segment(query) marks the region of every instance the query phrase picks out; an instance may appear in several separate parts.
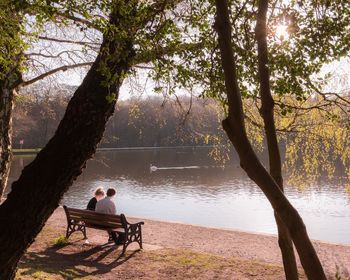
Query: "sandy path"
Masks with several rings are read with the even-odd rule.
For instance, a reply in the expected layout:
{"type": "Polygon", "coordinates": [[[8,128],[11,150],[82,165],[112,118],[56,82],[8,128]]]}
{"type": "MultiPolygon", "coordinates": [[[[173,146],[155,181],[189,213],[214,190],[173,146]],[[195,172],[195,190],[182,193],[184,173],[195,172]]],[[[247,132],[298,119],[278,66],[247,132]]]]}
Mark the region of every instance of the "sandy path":
{"type": "MultiPolygon", "coordinates": [[[[234,256],[247,259],[261,261],[270,263],[281,264],[281,257],[278,246],[276,236],[264,234],[257,234],[238,231],[218,229],[179,223],[150,220],[142,218],[129,218],[130,222],[134,222],[142,220],[146,223],[143,227],[143,240],[145,244],[145,249],[152,249],[161,247],[174,248],[187,248],[199,252],[204,252],[226,256],[234,256]]],[[[324,243],[326,242],[313,241],[314,245],[316,249],[327,274],[334,276],[337,265],[342,275],[350,275],[350,245],[324,243]]],[[[64,232],[66,227],[66,218],[63,210],[60,206],[54,213],[46,224],[59,228],[64,232]]],[[[91,229],[87,229],[90,242],[95,243],[105,243],[107,236],[102,232],[91,229]]]]}

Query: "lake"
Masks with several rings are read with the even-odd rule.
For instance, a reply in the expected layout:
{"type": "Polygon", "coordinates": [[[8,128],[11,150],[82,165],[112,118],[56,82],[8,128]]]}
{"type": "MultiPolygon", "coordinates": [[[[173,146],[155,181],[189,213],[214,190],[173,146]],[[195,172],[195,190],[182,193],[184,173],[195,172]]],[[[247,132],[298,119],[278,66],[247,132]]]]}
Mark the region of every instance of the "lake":
{"type": "MultiPolygon", "coordinates": [[[[98,186],[117,188],[117,195],[115,199],[118,213],[124,213],[128,216],[138,216],[152,219],[176,221],[219,228],[224,228],[263,233],[273,233],[277,232],[271,207],[261,191],[245,174],[240,168],[235,158],[223,168],[208,155],[210,148],[189,148],[99,151],[92,160],[88,162],[87,168],[64,196],[62,203],[72,207],[84,208],[91,197],[93,192],[98,186]],[[149,170],[152,164],[153,171],[149,170]]],[[[350,244],[350,198],[344,187],[347,182],[339,179],[331,181],[327,180],[321,181],[303,191],[291,186],[286,186],[286,195],[300,213],[306,225],[311,238],[325,241],[350,244]]],[[[10,176],[10,182],[18,178],[22,168],[32,160],[34,156],[15,156],[10,176]]]]}

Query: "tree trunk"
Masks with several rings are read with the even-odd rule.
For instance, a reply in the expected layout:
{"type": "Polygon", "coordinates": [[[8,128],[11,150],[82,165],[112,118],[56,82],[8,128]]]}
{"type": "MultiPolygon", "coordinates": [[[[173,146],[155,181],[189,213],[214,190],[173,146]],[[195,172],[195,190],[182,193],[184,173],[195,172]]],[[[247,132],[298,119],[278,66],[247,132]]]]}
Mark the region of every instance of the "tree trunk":
{"type": "Polygon", "coordinates": [[[34,161],[24,168],[18,180],[12,184],[12,190],[5,201],[0,207],[0,279],[5,280],[14,278],[18,261],[40,231],[57,206],[64,193],[82,171],[88,159],[92,157],[101,138],[107,121],[114,111],[116,99],[111,101],[109,97],[118,95],[120,86],[129,67],[129,63],[134,55],[132,44],[131,24],[130,17],[124,17],[127,13],[120,5],[115,8],[121,10],[123,14],[119,14],[116,10],[110,17],[110,22],[116,26],[104,34],[104,39],[99,55],[89,71],[82,84],[75,92],[67,107],[66,112],[53,137],[37,156],[34,161]],[[115,30],[121,30],[126,31],[122,35],[116,36],[115,30]],[[107,77],[112,77],[113,81],[108,80],[107,77]]]}
{"type": "Polygon", "coordinates": [[[0,202],[7,184],[12,156],[12,116],[13,102],[14,90],[10,83],[9,79],[0,80],[0,202]]]}
{"type": "Polygon", "coordinates": [[[223,122],[223,127],[234,146],[239,156],[241,166],[246,172],[249,177],[259,186],[266,196],[271,204],[274,210],[287,227],[298,252],[303,267],[308,278],[314,280],[321,280],[326,279],[324,271],[312,244],[309,238],[304,224],[299,214],[284,195],[276,182],[263,166],[256,155],[246,134],[241,96],[236,75],[236,67],[233,52],[231,45],[231,29],[227,1],[223,0],[216,0],[217,13],[215,27],[218,33],[221,61],[224,73],[225,83],[229,109],[228,117],[223,122]]]}
{"type": "MultiPolygon", "coordinates": [[[[276,131],[274,117],[274,101],[271,93],[270,84],[270,76],[268,66],[268,57],[266,16],[268,8],[268,0],[260,0],[258,6],[257,22],[255,31],[258,45],[258,69],[260,85],[261,106],[260,113],[263,119],[268,148],[269,160],[269,170],[270,174],[277,184],[283,193],[283,188],[282,167],[280,153],[276,131]]],[[[278,242],[281,250],[285,274],[287,280],[295,280],[299,279],[297,266],[294,251],[293,244],[288,230],[275,211],[275,218],[278,230],[278,242]]]]}
{"type": "Polygon", "coordinates": [[[18,12],[18,5],[14,5],[11,1],[5,1],[1,4],[1,8],[6,16],[2,19],[1,27],[2,35],[6,40],[2,40],[0,66],[0,203],[7,184],[12,156],[12,116],[14,93],[15,89],[21,81],[21,73],[19,70],[20,62],[23,58],[23,54],[21,46],[22,41],[20,36],[21,24],[21,17],[18,12]],[[6,22],[10,19],[10,23],[6,22]]]}

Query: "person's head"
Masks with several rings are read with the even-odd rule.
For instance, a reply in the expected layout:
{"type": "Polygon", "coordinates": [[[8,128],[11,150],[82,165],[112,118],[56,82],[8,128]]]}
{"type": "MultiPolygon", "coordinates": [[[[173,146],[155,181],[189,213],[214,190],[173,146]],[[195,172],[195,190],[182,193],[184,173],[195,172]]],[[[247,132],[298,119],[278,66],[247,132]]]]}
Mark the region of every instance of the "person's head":
{"type": "Polygon", "coordinates": [[[116,190],[113,188],[109,188],[107,191],[107,196],[110,197],[114,196],[116,194],[116,190]]]}
{"type": "Polygon", "coordinates": [[[94,193],[94,195],[98,202],[101,198],[102,199],[105,195],[105,193],[102,187],[100,187],[96,189],[94,193]]]}

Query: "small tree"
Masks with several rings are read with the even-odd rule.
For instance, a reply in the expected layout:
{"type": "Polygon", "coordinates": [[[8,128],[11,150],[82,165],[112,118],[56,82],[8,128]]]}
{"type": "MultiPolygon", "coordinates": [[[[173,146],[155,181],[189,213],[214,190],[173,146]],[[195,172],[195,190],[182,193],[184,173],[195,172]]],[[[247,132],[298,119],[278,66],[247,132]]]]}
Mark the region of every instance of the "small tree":
{"type": "Polygon", "coordinates": [[[228,5],[225,0],[216,0],[217,13],[215,27],[218,33],[220,52],[225,81],[228,107],[228,116],[223,122],[223,126],[240,157],[241,166],[247,173],[250,178],[260,187],[267,197],[276,213],[277,219],[281,219],[287,228],[299,254],[302,265],[309,279],[326,279],[325,273],[309,238],[302,220],[298,213],[289,202],[280,190],[282,180],[280,177],[280,161],[273,112],[274,102],[270,92],[269,69],[266,37],[266,16],[268,8],[268,1],[264,0],[259,1],[257,19],[256,35],[258,43],[259,73],[261,101],[262,103],[261,111],[264,121],[265,130],[267,135],[268,149],[269,150],[271,175],[267,172],[257,157],[251,146],[245,130],[245,125],[244,116],[240,91],[236,74],[236,65],[233,50],[231,44],[231,30],[228,5]]]}

